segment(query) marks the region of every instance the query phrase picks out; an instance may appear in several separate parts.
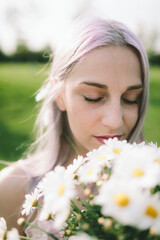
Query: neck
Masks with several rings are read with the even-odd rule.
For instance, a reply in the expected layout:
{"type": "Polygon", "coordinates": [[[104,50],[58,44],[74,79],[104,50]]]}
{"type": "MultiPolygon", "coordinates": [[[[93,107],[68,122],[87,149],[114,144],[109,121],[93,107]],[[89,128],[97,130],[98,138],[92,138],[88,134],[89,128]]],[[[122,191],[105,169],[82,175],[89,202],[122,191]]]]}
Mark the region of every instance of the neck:
{"type": "Polygon", "coordinates": [[[78,156],[77,152],[76,154],[74,150],[71,150],[68,156],[68,158],[66,162],[64,162],[63,166],[66,167],[74,162],[72,161],[78,157],[78,156]]]}

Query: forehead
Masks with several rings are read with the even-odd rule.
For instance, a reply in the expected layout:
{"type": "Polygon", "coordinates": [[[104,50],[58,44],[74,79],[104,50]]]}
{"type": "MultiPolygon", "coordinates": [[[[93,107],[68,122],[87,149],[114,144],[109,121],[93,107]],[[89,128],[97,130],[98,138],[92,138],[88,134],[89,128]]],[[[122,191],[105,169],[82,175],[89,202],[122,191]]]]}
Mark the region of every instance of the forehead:
{"type": "Polygon", "coordinates": [[[127,78],[128,83],[132,83],[139,84],[141,81],[141,70],[140,63],[139,59],[137,55],[133,50],[128,47],[124,46],[108,46],[106,47],[101,47],[93,50],[78,62],[72,71],[69,75],[68,79],[71,81],[75,81],[76,78],[76,83],[86,80],[89,80],[101,82],[103,83],[112,80],[113,83],[118,77],[119,82],[120,81],[127,78]]]}

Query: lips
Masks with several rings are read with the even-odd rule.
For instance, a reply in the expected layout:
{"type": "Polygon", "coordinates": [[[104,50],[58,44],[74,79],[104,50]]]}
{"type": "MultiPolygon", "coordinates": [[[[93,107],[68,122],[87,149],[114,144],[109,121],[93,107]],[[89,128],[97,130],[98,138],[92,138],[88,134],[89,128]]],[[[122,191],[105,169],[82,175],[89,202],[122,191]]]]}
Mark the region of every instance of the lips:
{"type": "Polygon", "coordinates": [[[107,140],[111,138],[114,139],[112,138],[117,138],[119,141],[121,139],[122,135],[107,135],[103,136],[95,136],[95,137],[100,143],[104,144],[104,140],[107,140]]]}

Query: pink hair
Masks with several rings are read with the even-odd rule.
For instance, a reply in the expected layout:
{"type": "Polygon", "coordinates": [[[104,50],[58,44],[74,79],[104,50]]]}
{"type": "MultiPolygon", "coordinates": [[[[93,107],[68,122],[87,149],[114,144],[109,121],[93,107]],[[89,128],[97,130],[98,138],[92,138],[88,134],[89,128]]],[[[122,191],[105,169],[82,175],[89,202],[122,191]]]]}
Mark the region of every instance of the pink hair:
{"type": "Polygon", "coordinates": [[[44,99],[36,122],[37,132],[38,132],[36,141],[31,145],[32,153],[28,165],[36,176],[43,174],[53,168],[57,164],[63,164],[67,159],[72,148],[71,146],[64,137],[66,131],[69,136],[70,134],[65,115],[59,110],[55,101],[57,97],[60,93],[65,79],[71,71],[73,71],[75,65],[91,51],[99,47],[111,45],[131,47],[137,54],[141,65],[142,75],[142,79],[144,90],[141,99],[138,119],[136,124],[129,137],[128,141],[132,142],[137,140],[142,130],[143,123],[147,107],[149,86],[148,79],[148,73],[149,69],[147,55],[138,37],[123,24],[119,22],[111,20],[106,20],[99,18],[82,18],[74,22],[74,23],[68,34],[63,36],[65,41],[61,41],[55,52],[50,76],[47,80],[46,84],[50,83],[50,87],[44,99]],[[47,127],[44,124],[44,116],[47,110],[50,112],[49,123],[47,127]]]}

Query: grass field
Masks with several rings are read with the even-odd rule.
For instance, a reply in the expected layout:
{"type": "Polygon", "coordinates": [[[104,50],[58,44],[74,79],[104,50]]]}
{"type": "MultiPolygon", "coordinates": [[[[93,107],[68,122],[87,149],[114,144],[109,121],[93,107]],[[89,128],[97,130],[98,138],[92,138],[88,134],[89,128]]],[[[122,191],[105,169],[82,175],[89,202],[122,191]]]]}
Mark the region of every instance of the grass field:
{"type": "Polygon", "coordinates": [[[44,68],[44,65],[33,63],[29,63],[25,64],[18,63],[20,64],[0,64],[0,92],[1,90],[0,101],[1,110],[0,117],[0,159],[12,161],[16,160],[20,157],[22,153],[26,148],[32,136],[32,130],[36,115],[35,102],[35,93],[41,85],[42,81],[47,77],[46,71],[39,72],[44,68]]]}
{"type": "Polygon", "coordinates": [[[160,66],[154,66],[150,67],[150,100],[147,114],[144,126],[144,130],[143,130],[145,138],[146,141],[149,142],[151,141],[155,143],[156,142],[157,142],[159,147],[160,145],[160,66]]]}
{"type": "MultiPolygon", "coordinates": [[[[44,65],[35,63],[21,63],[15,64],[11,63],[3,64],[1,62],[0,67],[0,112],[0,159],[10,161],[14,161],[20,158],[22,153],[26,148],[32,138],[32,130],[36,115],[37,111],[35,107],[36,106],[34,93],[36,92],[41,85],[43,80],[47,77],[47,71],[45,68],[43,71],[44,65]]],[[[156,142],[160,145],[160,129],[159,125],[160,121],[160,67],[151,67],[151,83],[150,92],[151,94],[150,103],[144,127],[144,133],[146,141],[151,141],[156,142]]]]}

